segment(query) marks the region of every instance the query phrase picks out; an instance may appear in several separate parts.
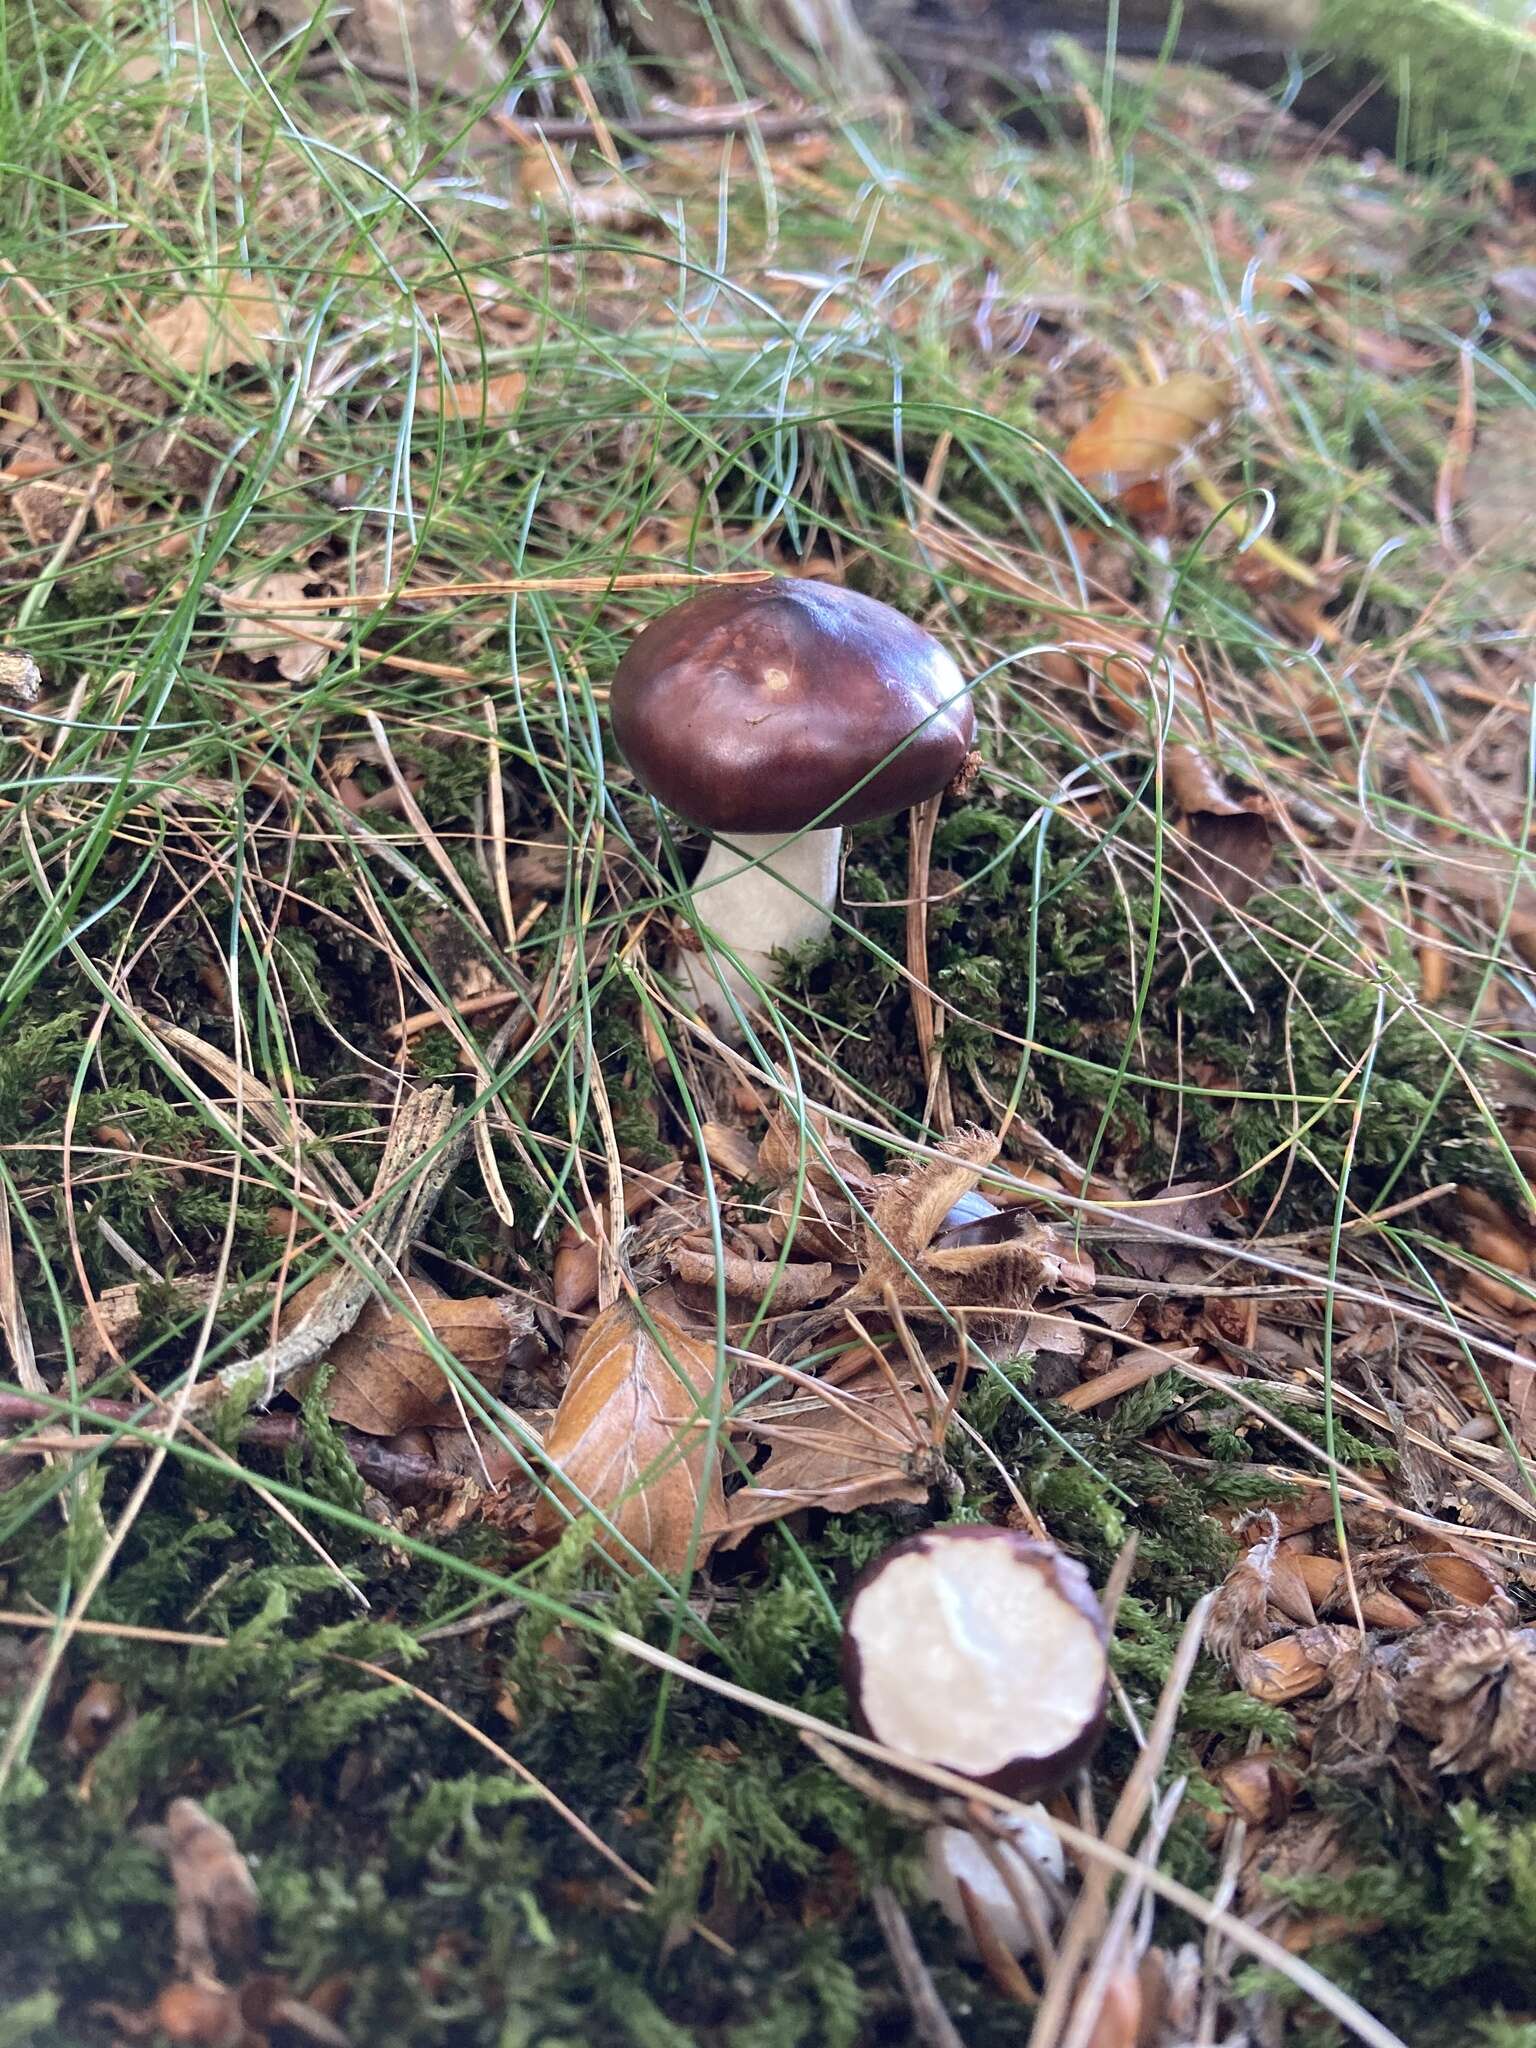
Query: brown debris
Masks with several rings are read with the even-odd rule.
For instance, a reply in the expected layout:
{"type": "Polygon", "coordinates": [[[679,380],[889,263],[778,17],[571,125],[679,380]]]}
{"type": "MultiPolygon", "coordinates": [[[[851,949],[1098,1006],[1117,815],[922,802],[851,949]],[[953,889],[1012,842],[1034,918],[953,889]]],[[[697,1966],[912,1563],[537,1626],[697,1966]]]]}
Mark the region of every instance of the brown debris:
{"type": "Polygon", "coordinates": [[[818,1111],[806,1109],[798,1118],[782,1107],[772,1113],[757,1152],[758,1172],[777,1185],[803,1178],[824,1193],[842,1196],[846,1188],[864,1195],[872,1184],[871,1172],[854,1146],[818,1111]]]}
{"type": "Polygon", "coordinates": [[[1433,1768],[1445,1774],[1479,1776],[1489,1795],[1497,1795],[1516,1775],[1536,1769],[1536,1630],[1513,1627],[1513,1609],[1503,1599],[1478,1609],[1457,1612],[1427,1624],[1403,1643],[1392,1670],[1398,1685],[1397,1708],[1405,1725],[1434,1744],[1429,1761],[1433,1768]]]}
{"type": "MultiPolygon", "coordinates": [[[[333,1343],[327,1353],[334,1369],[326,1391],[326,1409],[331,1418],[372,1435],[389,1436],[416,1426],[453,1426],[460,1412],[451,1381],[406,1314],[371,1297],[351,1329],[333,1343]]],[[[543,1356],[544,1346],[531,1311],[502,1295],[452,1299],[418,1279],[410,1285],[417,1309],[439,1343],[488,1393],[497,1394],[509,1367],[519,1353],[543,1356]]],[[[285,1327],[301,1318],[307,1303],[329,1284],[329,1276],[323,1276],[296,1295],[283,1314],[285,1327]]],[[[300,1392],[314,1374],[306,1371],[294,1384],[300,1392]]]]}
{"type": "Polygon", "coordinates": [[[67,1754],[78,1759],[93,1757],[106,1743],[122,1724],[125,1710],[124,1694],[121,1685],[106,1680],[92,1680],[84,1689],[71,1711],[63,1745],[67,1754]]]}
{"type": "MultiPolygon", "coordinates": [[[[715,1380],[715,1349],[686,1333],[658,1293],[643,1303],[656,1335],[625,1300],[598,1316],[577,1345],[566,1388],[545,1446],[553,1497],[539,1501],[533,1519],[534,1534],[553,1539],[590,1504],[607,1516],[617,1534],[665,1573],[706,1557],[711,1537],[726,1521],[718,1449],[712,1449],[702,1426],[715,1380]]],[[[624,1562],[628,1555],[611,1536],[602,1545],[624,1562]]]]}
{"type": "Polygon", "coordinates": [[[178,1972],[186,1976],[216,1978],[218,1960],[239,1961],[245,1957],[253,1942],[261,1904],[253,1879],[231,1833],[189,1797],[174,1799],[167,1809],[163,1829],[175,1892],[176,1958],[178,1972]]]}

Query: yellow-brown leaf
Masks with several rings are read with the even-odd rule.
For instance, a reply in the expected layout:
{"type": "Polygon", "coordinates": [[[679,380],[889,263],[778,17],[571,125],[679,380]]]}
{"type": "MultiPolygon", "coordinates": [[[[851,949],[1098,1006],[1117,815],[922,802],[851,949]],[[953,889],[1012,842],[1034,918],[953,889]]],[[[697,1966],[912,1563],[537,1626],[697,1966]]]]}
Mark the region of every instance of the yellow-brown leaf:
{"type": "Polygon", "coordinates": [[[510,371],[484,379],[442,384],[422,383],[415,394],[418,411],[472,423],[504,419],[518,411],[526,384],[525,376],[520,371],[510,371]]]}
{"type": "Polygon", "coordinates": [[[155,353],[188,374],[213,374],[235,365],[260,366],[270,359],[272,337],[281,330],[278,308],[269,285],[246,276],[225,274],[210,278],[206,295],[192,294],[152,315],[145,323],[145,334],[155,353]]]}
{"type": "MultiPolygon", "coordinates": [[[[328,1354],[334,1369],[326,1394],[327,1413],[335,1420],[372,1435],[390,1436],[414,1426],[451,1426],[459,1417],[449,1378],[406,1315],[371,1298],[352,1329],[334,1343],[328,1354]]],[[[436,1340],[461,1366],[492,1393],[498,1392],[515,1347],[530,1337],[533,1326],[527,1312],[506,1297],[447,1298],[417,1280],[411,1291],[436,1340]]],[[[284,1316],[285,1327],[298,1320],[315,1299],[308,1287],[289,1304],[284,1316]]],[[[322,1275],[310,1288],[322,1289],[332,1284],[333,1275],[322,1275]]]]}
{"type": "MultiPolygon", "coordinates": [[[[579,1516],[586,1501],[602,1513],[611,1529],[662,1571],[674,1573],[703,1558],[725,1517],[718,1446],[711,1445],[703,1423],[715,1378],[714,1349],[686,1333],[654,1294],[645,1305],[656,1335],[624,1300],[599,1315],[582,1338],[546,1446],[555,1500],[541,1501],[534,1520],[535,1533],[553,1537],[567,1525],[560,1503],[579,1516]]],[[[609,1535],[604,1544],[623,1559],[624,1552],[609,1535]]]]}
{"type": "Polygon", "coordinates": [[[1104,496],[1114,497],[1134,485],[1169,473],[1225,416],[1232,404],[1233,390],[1228,380],[1197,373],[1184,373],[1155,386],[1123,388],[1112,393],[1091,421],[1073,436],[1062,456],[1065,468],[1104,496]]]}

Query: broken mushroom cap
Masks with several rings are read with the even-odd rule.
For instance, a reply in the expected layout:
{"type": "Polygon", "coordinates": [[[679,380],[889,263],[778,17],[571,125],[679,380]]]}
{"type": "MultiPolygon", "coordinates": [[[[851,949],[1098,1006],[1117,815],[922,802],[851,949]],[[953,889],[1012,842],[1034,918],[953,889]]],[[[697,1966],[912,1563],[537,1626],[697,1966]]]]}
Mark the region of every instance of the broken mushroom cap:
{"type": "Polygon", "coordinates": [[[961,770],[973,742],[974,714],[960,670],[938,641],[894,609],[854,592],[810,581],[779,578],[762,584],[711,589],[663,613],[630,643],[612,680],[610,710],[617,744],[640,782],[668,808],[714,834],[788,834],[815,824],[834,827],[886,816],[933,797],[961,770]]]}
{"type": "Polygon", "coordinates": [[[1015,1798],[1038,1798],[1064,1784],[1095,1749],[1102,1733],[1107,1701],[1108,1627],[1085,1572],[1076,1561],[1013,1530],[964,1525],[928,1531],[895,1546],[869,1567],[856,1584],[844,1617],[843,1677],[856,1727],[895,1753],[949,1770],[1015,1798]]]}

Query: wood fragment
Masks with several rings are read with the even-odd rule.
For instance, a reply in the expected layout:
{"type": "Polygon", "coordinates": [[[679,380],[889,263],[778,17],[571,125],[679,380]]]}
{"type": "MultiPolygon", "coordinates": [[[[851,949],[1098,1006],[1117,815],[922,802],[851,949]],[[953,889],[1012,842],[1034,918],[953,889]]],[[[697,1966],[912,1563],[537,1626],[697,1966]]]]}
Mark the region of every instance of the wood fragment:
{"type": "Polygon", "coordinates": [[[352,1328],[382,1276],[398,1269],[408,1247],[426,1222],[457,1164],[462,1142],[446,1143],[456,1112],[451,1091],[434,1087],[403,1097],[389,1133],[368,1218],[357,1227],[357,1263],[349,1263],[313,1301],[291,1329],[253,1356],[225,1367],[198,1390],[202,1398],[215,1400],[260,1378],[259,1406],[266,1406],[295,1373],[324,1356],[330,1345],[352,1328]]]}

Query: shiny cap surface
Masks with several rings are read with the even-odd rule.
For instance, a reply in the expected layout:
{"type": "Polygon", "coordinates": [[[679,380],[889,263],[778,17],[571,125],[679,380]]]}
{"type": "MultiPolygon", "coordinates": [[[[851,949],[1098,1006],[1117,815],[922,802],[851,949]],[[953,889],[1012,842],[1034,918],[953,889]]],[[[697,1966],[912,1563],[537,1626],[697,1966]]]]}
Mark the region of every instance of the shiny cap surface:
{"type": "Polygon", "coordinates": [[[713,589],[673,607],[644,628],[630,644],[613,678],[609,708],[618,745],[639,781],[667,807],[697,825],[724,835],[790,833],[812,824],[846,825],[888,815],[936,795],[961,769],[974,739],[974,715],[961,672],[941,644],[895,609],[860,594],[816,582],[779,578],[762,584],[713,589]]]}

